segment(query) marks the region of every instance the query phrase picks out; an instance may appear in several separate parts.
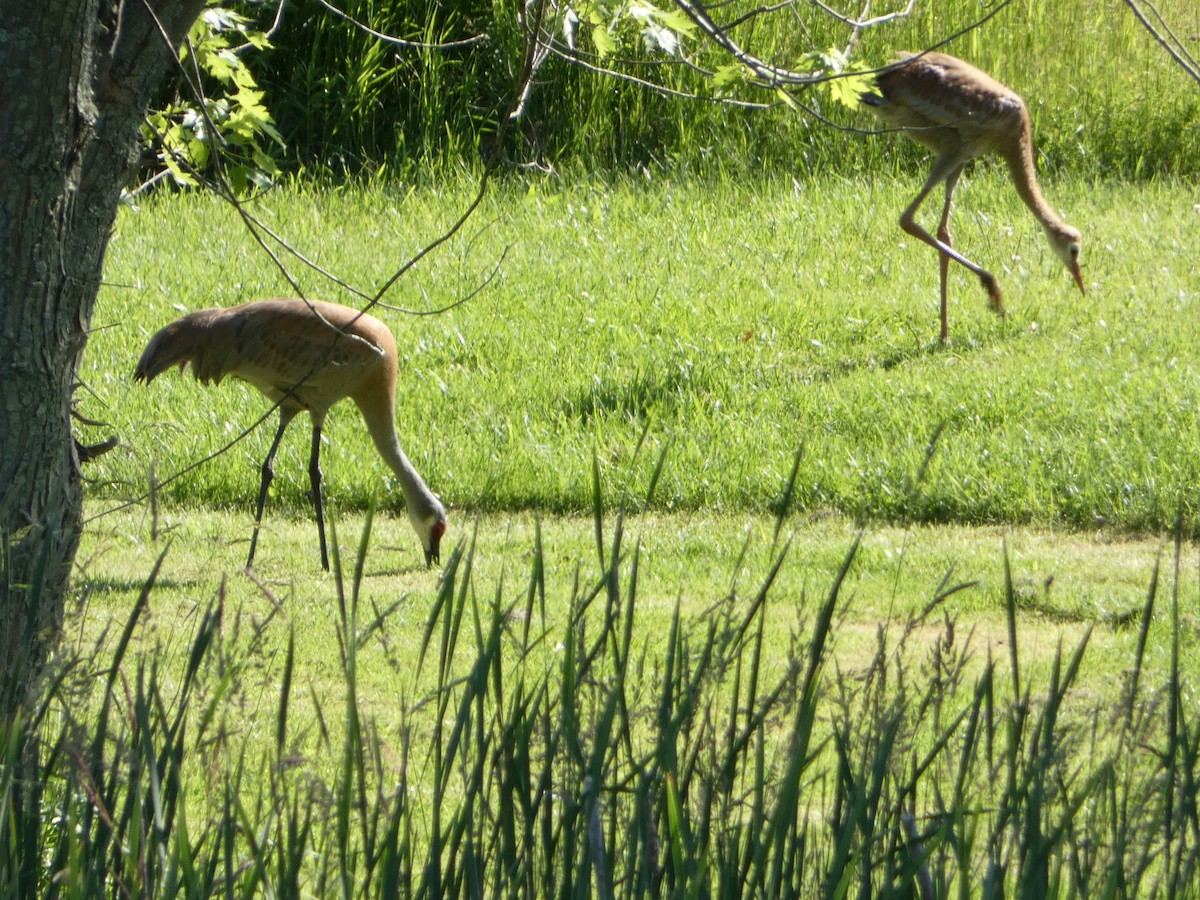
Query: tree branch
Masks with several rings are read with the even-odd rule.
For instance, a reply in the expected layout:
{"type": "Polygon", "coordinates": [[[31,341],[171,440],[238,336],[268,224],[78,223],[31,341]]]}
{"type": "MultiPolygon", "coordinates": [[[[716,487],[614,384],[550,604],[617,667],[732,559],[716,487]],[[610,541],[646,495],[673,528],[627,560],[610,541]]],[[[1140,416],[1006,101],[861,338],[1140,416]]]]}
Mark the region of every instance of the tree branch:
{"type": "Polygon", "coordinates": [[[489,36],[485,33],[461,40],[435,43],[405,40],[380,32],[357,20],[342,10],[336,7],[326,0],[315,0],[316,3],[330,13],[342,19],[368,35],[381,41],[406,48],[421,49],[459,49],[473,46],[490,40],[489,36]]]}
{"type": "MultiPolygon", "coordinates": [[[[476,194],[466,209],[446,231],[429,243],[398,268],[371,297],[336,278],[338,283],[367,300],[359,315],[366,314],[372,307],[379,305],[390,288],[419,261],[457,234],[481,204],[486,194],[491,178],[499,164],[504,135],[511,120],[511,112],[528,92],[528,85],[534,74],[535,43],[527,40],[520,74],[505,114],[498,116],[495,141],[486,159],[476,194]]],[[[160,480],[153,480],[149,489],[136,497],[84,520],[84,524],[114,512],[142,503],[156,494],[157,490],[230,450],[266,421],[308,376],[306,375],[258,418],[218,449],[160,480]]],[[[266,245],[257,231],[261,224],[244,210],[228,183],[218,161],[218,181],[203,179],[203,183],[233,205],[254,238],[280,269],[302,299],[308,302],[303,293],[284,265],[266,245]]],[[[185,82],[193,89],[204,116],[208,117],[204,95],[197,84],[193,84],[175,50],[175,44],[167,44],[176,66],[185,74],[185,82]]],[[[445,311],[468,301],[491,282],[504,258],[506,250],[491,274],[472,293],[438,311],[445,311]]],[[[167,32],[149,5],[149,0],[141,0],[157,24],[163,40],[168,41],[167,32]]],[[[285,242],[270,232],[274,239],[303,261],[309,262],[285,242]]],[[[322,365],[323,359],[314,363],[313,372],[322,365]]],[[[336,344],[336,333],[330,344],[331,353],[336,344]]]]}
{"type": "Polygon", "coordinates": [[[1185,72],[1200,84],[1200,64],[1188,53],[1183,44],[1171,29],[1154,5],[1147,0],[1125,0],[1126,4],[1141,24],[1185,72]],[[1141,8],[1149,10],[1150,16],[1141,8]],[[1152,16],[1156,22],[1150,21],[1152,16]]]}

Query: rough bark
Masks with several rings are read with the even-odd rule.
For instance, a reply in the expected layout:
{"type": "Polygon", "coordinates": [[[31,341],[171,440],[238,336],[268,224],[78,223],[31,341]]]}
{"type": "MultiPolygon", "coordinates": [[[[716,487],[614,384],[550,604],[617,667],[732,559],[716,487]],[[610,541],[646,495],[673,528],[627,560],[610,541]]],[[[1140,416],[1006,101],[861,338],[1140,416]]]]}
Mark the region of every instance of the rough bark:
{"type": "Polygon", "coordinates": [[[137,128],[150,96],[168,71],[171,57],[166,42],[177,45],[203,7],[203,0],[6,0],[0,23],[0,261],[0,717],[22,702],[42,669],[60,627],[65,594],[81,530],[82,495],[69,414],[72,393],[97,294],[107,240],[115,218],[119,195],[137,153],[137,128]]]}

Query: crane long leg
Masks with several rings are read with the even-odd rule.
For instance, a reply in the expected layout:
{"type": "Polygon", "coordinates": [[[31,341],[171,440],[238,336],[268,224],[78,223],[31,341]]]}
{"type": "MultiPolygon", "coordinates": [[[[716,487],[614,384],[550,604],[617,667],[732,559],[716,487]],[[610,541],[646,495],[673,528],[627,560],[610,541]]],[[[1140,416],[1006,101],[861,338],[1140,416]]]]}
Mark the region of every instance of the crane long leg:
{"type": "MultiPolygon", "coordinates": [[[[988,293],[990,306],[998,311],[1003,310],[1001,293],[994,277],[987,271],[953,249],[948,242],[935,238],[915,221],[915,214],[934,186],[941,182],[946,182],[947,195],[943,215],[943,222],[948,222],[951,196],[965,163],[959,154],[948,154],[937,157],[927,179],[915,198],[902,213],[900,219],[901,229],[939,251],[942,258],[940,263],[943,273],[948,269],[948,260],[953,260],[977,275],[988,293]]],[[[943,275],[942,300],[943,322],[942,341],[947,339],[945,319],[945,278],[943,275]]]]}
{"type": "MultiPolygon", "coordinates": [[[[945,182],[945,200],[942,215],[937,233],[937,239],[948,247],[952,247],[952,239],[948,224],[952,203],[952,195],[962,171],[961,166],[948,175],[945,182]]],[[[941,340],[944,344],[949,340],[948,321],[948,274],[950,258],[939,252],[940,298],[941,340]]]]}
{"type": "Polygon", "coordinates": [[[316,520],[318,529],[322,569],[328,571],[329,567],[323,512],[322,485],[322,475],[319,463],[321,425],[314,420],[312,435],[312,442],[310,456],[309,473],[316,520]]]}
{"type": "MultiPolygon", "coordinates": [[[[945,200],[936,238],[947,247],[952,247],[952,238],[949,228],[949,219],[952,206],[952,196],[964,167],[960,165],[945,178],[945,200]]],[[[950,259],[946,254],[939,253],[941,340],[944,344],[949,340],[948,323],[948,274],[950,259]]]]}
{"type": "Polygon", "coordinates": [[[280,422],[274,440],[262,465],[261,474],[261,483],[256,508],[255,522],[246,567],[247,571],[251,569],[258,539],[265,502],[270,484],[274,476],[274,459],[283,436],[295,412],[280,407],[280,422]]]}

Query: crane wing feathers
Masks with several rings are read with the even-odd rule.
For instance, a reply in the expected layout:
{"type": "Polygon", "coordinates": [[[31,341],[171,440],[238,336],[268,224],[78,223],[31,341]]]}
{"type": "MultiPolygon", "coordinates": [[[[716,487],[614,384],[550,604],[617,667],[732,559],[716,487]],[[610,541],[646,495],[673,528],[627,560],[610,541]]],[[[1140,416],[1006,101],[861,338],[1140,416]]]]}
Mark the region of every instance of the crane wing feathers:
{"type": "Polygon", "coordinates": [[[227,309],[202,310],[185,316],[163,328],[151,338],[135,369],[135,380],[149,381],[172,366],[189,367],[201,383],[218,382],[229,375],[245,380],[276,400],[301,382],[305,389],[296,392],[301,406],[328,406],[342,397],[351,395],[361,381],[395,360],[395,344],[389,331],[380,321],[352,309],[333,304],[295,300],[263,300],[227,309]]]}
{"type": "Polygon", "coordinates": [[[1019,96],[984,72],[957,58],[936,52],[917,57],[907,56],[877,76],[877,87],[887,102],[879,109],[882,114],[904,127],[950,127],[965,131],[975,126],[984,130],[1005,120],[1020,120],[1025,107],[1019,96]]]}

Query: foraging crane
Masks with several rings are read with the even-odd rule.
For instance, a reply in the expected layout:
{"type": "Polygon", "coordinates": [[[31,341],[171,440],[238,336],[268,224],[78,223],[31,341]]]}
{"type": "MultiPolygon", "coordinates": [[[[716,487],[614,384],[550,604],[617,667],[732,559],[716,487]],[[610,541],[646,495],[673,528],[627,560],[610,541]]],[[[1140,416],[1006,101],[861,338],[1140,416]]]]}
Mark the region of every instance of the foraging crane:
{"type": "Polygon", "coordinates": [[[295,414],[307,409],[313,422],[309,472],[319,537],[322,567],[328,569],[319,460],[321,428],[329,408],[347,396],[358,405],[377,450],[398,478],[405,497],[408,516],[424,548],[426,565],[440,561],[439,546],[446,527],[446,511],[402,451],[395,429],[394,408],[397,349],[393,336],[382,322],[355,309],[330,303],[271,298],[226,309],[209,309],[191,313],[164,327],[151,338],[137,365],[134,379],[148,383],[172,365],[189,366],[200,383],[220,382],[227,374],[248,382],[279,406],[280,425],[262,466],[254,529],[246,569],[251,569],[276,452],[287,427],[295,414]]]}
{"type": "Polygon", "coordinates": [[[978,275],[987,292],[991,308],[1003,317],[1004,309],[1000,289],[993,275],[953,249],[948,224],[953,192],[967,162],[982,155],[997,153],[1005,159],[1016,190],[1042,227],[1053,250],[1070,271],[1082,293],[1084,284],[1078,261],[1081,248],[1081,232],[1063,222],[1048,205],[1038,187],[1030,120],[1025,104],[1018,95],[983,72],[960,59],[944,54],[932,52],[917,56],[905,54],[903,59],[878,74],[876,81],[877,93],[862,94],[861,101],[873,107],[885,123],[903,130],[906,136],[930,148],[937,155],[925,184],[899,218],[903,230],[939,251],[941,298],[941,341],[948,341],[947,302],[947,273],[951,259],[978,275]],[[915,213],[937,183],[945,184],[945,201],[936,239],[915,222],[915,213]]]}

